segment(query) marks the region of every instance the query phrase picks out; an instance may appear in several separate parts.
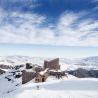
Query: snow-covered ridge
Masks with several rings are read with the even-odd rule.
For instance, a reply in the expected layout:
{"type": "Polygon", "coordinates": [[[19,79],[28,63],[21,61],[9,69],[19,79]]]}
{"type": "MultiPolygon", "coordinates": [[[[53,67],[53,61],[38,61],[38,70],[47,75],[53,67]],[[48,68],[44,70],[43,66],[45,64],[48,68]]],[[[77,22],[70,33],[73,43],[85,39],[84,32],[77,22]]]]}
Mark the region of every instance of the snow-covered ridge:
{"type": "MultiPolygon", "coordinates": [[[[98,56],[94,56],[96,57],[90,57],[78,59],[74,59],[60,58],[60,63],[61,67],[63,70],[68,69],[76,69],[80,67],[87,69],[96,69],[97,68],[98,70],[98,56]]],[[[49,58],[41,57],[37,57],[23,56],[3,56],[5,57],[1,56],[0,59],[0,64],[9,65],[13,66],[27,63],[28,62],[33,64],[37,64],[41,66],[43,66],[44,60],[55,59],[53,58],[49,58]]]]}

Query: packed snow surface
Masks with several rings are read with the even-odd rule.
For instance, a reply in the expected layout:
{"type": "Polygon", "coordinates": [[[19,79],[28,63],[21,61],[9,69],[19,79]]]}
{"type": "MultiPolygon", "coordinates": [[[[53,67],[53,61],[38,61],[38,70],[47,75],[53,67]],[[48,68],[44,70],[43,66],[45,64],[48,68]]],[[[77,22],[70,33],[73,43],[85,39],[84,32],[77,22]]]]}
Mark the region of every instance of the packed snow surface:
{"type": "Polygon", "coordinates": [[[18,88],[12,92],[9,92],[11,93],[5,95],[2,97],[0,98],[98,98],[98,79],[91,78],[87,79],[88,78],[82,79],[75,78],[71,79],[65,79],[55,80],[50,82],[40,83],[33,83],[32,81],[18,88]],[[39,88],[36,87],[40,86],[39,87],[39,88]]]}

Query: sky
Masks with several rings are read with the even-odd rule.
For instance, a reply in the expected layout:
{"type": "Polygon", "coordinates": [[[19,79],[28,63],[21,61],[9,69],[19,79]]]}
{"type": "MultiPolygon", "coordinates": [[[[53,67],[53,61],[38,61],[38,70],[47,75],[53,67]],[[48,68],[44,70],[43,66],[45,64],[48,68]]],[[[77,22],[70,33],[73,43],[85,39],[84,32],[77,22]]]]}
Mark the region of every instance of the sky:
{"type": "Polygon", "coordinates": [[[58,46],[50,45],[36,45],[32,44],[34,45],[30,44],[0,44],[0,55],[3,56],[14,56],[12,55],[19,56],[23,56],[38,57],[47,57],[58,58],[56,57],[62,58],[66,58],[70,59],[77,58],[83,58],[93,56],[98,56],[98,48],[96,47],[91,47],[75,46],[60,46],[56,45],[58,46]]]}
{"type": "Polygon", "coordinates": [[[80,57],[98,55],[97,51],[98,49],[98,0],[48,0],[0,0],[0,55],[16,55],[20,54],[21,55],[25,55],[42,56],[53,56],[72,57],[80,57]]]}

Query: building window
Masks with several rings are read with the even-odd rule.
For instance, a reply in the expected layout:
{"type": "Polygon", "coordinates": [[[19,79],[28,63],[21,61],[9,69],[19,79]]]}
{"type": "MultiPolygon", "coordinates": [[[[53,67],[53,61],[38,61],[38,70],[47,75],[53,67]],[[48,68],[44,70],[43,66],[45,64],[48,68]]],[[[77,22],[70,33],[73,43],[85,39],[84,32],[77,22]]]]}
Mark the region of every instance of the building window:
{"type": "Polygon", "coordinates": [[[39,82],[39,79],[37,79],[35,80],[39,82]]]}

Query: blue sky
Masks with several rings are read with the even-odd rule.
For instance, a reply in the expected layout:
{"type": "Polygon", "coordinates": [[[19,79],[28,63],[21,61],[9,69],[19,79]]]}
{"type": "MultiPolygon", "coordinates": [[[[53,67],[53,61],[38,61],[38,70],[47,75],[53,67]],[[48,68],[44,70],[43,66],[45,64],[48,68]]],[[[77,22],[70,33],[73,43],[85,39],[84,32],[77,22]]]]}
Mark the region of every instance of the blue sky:
{"type": "Polygon", "coordinates": [[[35,50],[39,50],[44,49],[41,51],[45,51],[47,52],[42,52],[44,57],[45,56],[52,56],[51,53],[54,56],[64,56],[64,54],[62,53],[64,52],[67,57],[70,52],[69,57],[70,57],[72,52],[73,55],[76,54],[75,58],[76,57],[98,55],[96,52],[98,48],[98,0],[47,0],[0,0],[0,43],[1,51],[0,55],[7,55],[22,54],[29,55],[33,53],[35,57],[37,55],[35,50]],[[24,51],[19,51],[23,48],[21,47],[24,47],[24,51]],[[3,46],[2,44],[6,44],[6,51],[5,49],[5,45],[3,46]],[[14,49],[12,50],[13,52],[12,53],[8,51],[12,51],[9,49],[14,49]],[[64,51],[63,52],[59,52],[58,51],[64,51]],[[30,44],[31,45],[33,46],[31,48],[30,44]],[[34,53],[31,51],[35,51],[34,53]]]}

